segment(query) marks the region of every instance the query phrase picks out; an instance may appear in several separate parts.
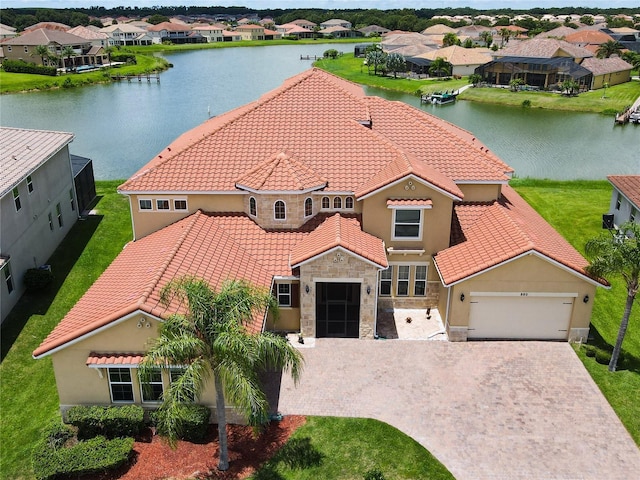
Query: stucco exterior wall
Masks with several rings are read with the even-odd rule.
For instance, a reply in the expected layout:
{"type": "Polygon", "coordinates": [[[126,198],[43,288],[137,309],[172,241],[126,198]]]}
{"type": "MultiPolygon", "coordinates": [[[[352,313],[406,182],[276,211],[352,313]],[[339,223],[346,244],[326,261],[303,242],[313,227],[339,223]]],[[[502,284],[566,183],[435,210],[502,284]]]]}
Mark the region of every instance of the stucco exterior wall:
{"type": "Polygon", "coordinates": [[[466,341],[466,329],[469,324],[470,305],[469,300],[471,292],[569,293],[577,294],[573,307],[569,328],[569,339],[573,339],[571,330],[589,329],[594,296],[596,287],[592,284],[535,255],[531,254],[488,271],[451,287],[451,293],[448,320],[449,337],[451,341],[466,341]],[[585,295],[589,295],[589,300],[586,304],[582,300],[585,295]],[[460,294],[465,294],[465,301],[460,300],[460,294]]]}
{"type": "Polygon", "coordinates": [[[376,285],[378,268],[341,249],[340,251],[344,259],[342,262],[335,261],[335,251],[324,254],[305,264],[300,266],[300,289],[301,293],[300,306],[300,326],[302,335],[306,337],[316,337],[316,293],[315,282],[330,282],[361,283],[360,298],[360,315],[359,338],[373,338],[376,313],[376,285]],[[367,287],[370,287],[370,294],[366,293],[367,287]],[[309,285],[309,294],[304,288],[309,285]]]}
{"type": "Polygon", "coordinates": [[[608,212],[614,214],[614,225],[619,226],[624,223],[630,221],[633,213],[635,223],[640,224],[640,208],[631,203],[629,199],[621,193],[618,189],[614,188],[612,194],[608,212]],[[620,204],[618,208],[618,200],[620,204]]]}
{"type": "Polygon", "coordinates": [[[464,198],[463,201],[468,202],[489,202],[498,199],[501,193],[501,184],[458,184],[458,186],[464,194],[464,198]]]}
{"type": "Polygon", "coordinates": [[[601,75],[595,76],[594,77],[592,85],[592,89],[599,89],[604,87],[604,83],[608,83],[609,87],[627,82],[631,80],[631,70],[626,71],[609,73],[601,75]]]}

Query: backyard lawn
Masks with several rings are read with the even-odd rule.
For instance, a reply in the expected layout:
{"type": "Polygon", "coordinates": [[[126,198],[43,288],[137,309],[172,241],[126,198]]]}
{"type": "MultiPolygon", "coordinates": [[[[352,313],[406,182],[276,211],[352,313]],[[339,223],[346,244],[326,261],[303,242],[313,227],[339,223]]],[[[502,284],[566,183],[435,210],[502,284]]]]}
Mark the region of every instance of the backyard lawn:
{"type": "MultiPolygon", "coordinates": [[[[50,260],[56,281],[49,292],[39,296],[25,296],[3,324],[1,333],[0,396],[0,443],[1,447],[0,480],[33,479],[30,456],[33,445],[46,421],[58,415],[58,400],[50,358],[35,361],[30,354],[120,251],[132,235],[128,200],[115,192],[119,181],[97,182],[99,201],[96,206],[96,214],[78,222],[50,260]]],[[[363,472],[378,466],[388,478],[451,478],[426,451],[387,426],[375,424],[371,421],[324,418],[312,418],[294,436],[298,444],[306,442],[319,452],[325,460],[323,465],[300,470],[292,469],[278,456],[254,479],[279,478],[293,479],[334,478],[333,471],[351,468],[351,478],[362,478],[363,472]],[[425,477],[421,472],[430,471],[434,476],[425,477]]],[[[585,240],[601,233],[601,214],[607,211],[612,188],[607,182],[565,182],[519,179],[512,182],[518,192],[579,250],[583,251],[585,240]]],[[[640,446],[640,403],[637,398],[640,387],[640,309],[636,303],[623,347],[627,360],[621,369],[613,374],[579,350],[579,356],[635,440],[640,446]]],[[[615,340],[626,296],[624,284],[614,280],[611,290],[599,289],[595,299],[591,343],[609,349],[615,340]]]]}

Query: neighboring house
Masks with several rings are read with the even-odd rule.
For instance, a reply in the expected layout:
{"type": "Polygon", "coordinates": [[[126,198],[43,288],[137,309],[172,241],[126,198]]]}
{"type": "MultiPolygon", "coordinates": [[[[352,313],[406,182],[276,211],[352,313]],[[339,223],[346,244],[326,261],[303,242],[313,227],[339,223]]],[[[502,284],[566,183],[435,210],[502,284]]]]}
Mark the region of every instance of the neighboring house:
{"type": "Polygon", "coordinates": [[[370,25],[357,30],[366,37],[371,36],[381,36],[391,31],[384,27],[377,25],[370,25]]]}
{"type": "Polygon", "coordinates": [[[484,32],[489,32],[492,36],[494,40],[497,40],[497,34],[496,27],[491,28],[478,25],[469,25],[456,29],[456,35],[471,39],[474,45],[479,45],[486,46],[484,40],[482,40],[481,35],[484,32]]]}
{"type": "Polygon", "coordinates": [[[0,42],[5,39],[17,37],[18,35],[15,28],[2,24],[0,24],[0,42]]]}
{"type": "Polygon", "coordinates": [[[0,127],[0,226],[0,320],[4,320],[25,290],[23,278],[28,269],[37,268],[45,264],[55,249],[77,220],[79,211],[68,144],[75,138],[71,133],[0,127]]]}
{"type": "Polygon", "coordinates": [[[486,64],[492,60],[489,49],[483,48],[465,48],[455,45],[448,47],[431,51],[417,55],[413,58],[418,58],[433,61],[437,58],[442,58],[452,65],[452,70],[451,75],[456,76],[467,76],[473,74],[476,68],[482,65],[486,64]]]}
{"type": "MultiPolygon", "coordinates": [[[[262,312],[247,326],[251,331],[270,330],[301,333],[304,337],[350,337],[373,339],[377,332],[378,312],[386,309],[431,308],[438,311],[451,341],[484,338],[586,340],[597,281],[584,270],[589,263],[508,185],[512,170],[469,132],[408,105],[364,94],[362,87],[313,68],[285,81],[282,86],[253,102],[212,119],[179,137],[117,189],[130,199],[134,238],[34,352],[34,358],[52,357],[62,412],[74,404],[140,403],[149,408],[157,406],[161,391],[180,375],[179,367],[158,372],[153,393],[141,388],[136,369],[149,343],[166,317],[185,308],[176,301],[163,305],[158,294],[171,279],[185,275],[201,276],[215,288],[227,278],[239,278],[272,290],[281,308],[277,321],[262,312]]],[[[215,409],[215,394],[209,386],[199,401],[215,409]]]]}
{"type": "Polygon", "coordinates": [[[265,27],[264,34],[265,40],[278,40],[282,39],[282,33],[278,32],[279,31],[271,30],[265,27]]]}
{"type": "Polygon", "coordinates": [[[44,58],[44,66],[63,66],[67,68],[72,68],[82,65],[98,65],[107,63],[107,56],[102,47],[94,47],[90,40],[65,32],[54,30],[38,29],[30,31],[12,39],[6,40],[2,43],[5,59],[18,60],[43,65],[43,59],[41,55],[35,52],[38,46],[43,45],[47,47],[50,54],[57,58],[44,58]],[[74,54],[70,58],[61,53],[65,47],[72,47],[74,54]]]}
{"type": "Polygon", "coordinates": [[[66,31],[69,33],[85,39],[91,42],[92,46],[97,47],[105,47],[109,46],[109,36],[102,32],[93,30],[83,26],[78,26],[66,31]]]}
{"type": "Polygon", "coordinates": [[[290,23],[297,25],[305,29],[310,31],[314,31],[318,25],[316,23],[309,21],[305,19],[298,19],[291,22],[290,23]]]}
{"type": "Polygon", "coordinates": [[[265,29],[262,25],[248,24],[244,25],[238,25],[235,30],[235,32],[241,35],[243,40],[265,40],[265,29]]]}
{"type": "Polygon", "coordinates": [[[384,36],[381,43],[383,51],[390,53],[399,48],[414,45],[422,45],[437,49],[438,45],[431,37],[415,32],[411,32],[409,33],[390,33],[384,36]]]}
{"type": "Polygon", "coordinates": [[[239,33],[226,30],[222,32],[224,42],[241,41],[242,37],[239,33]]]}
{"type": "Polygon", "coordinates": [[[317,36],[314,30],[306,28],[306,27],[292,23],[276,26],[276,31],[285,36],[291,37],[304,38],[313,38],[317,36]]]}
{"type": "Polygon", "coordinates": [[[357,36],[357,32],[345,27],[338,25],[333,26],[319,30],[318,33],[326,37],[343,38],[349,38],[357,36]]]}
{"type": "Polygon", "coordinates": [[[213,25],[199,25],[192,27],[192,30],[202,36],[208,43],[215,42],[220,42],[224,41],[224,37],[223,33],[226,29],[226,26],[218,24],[213,25]]]}
{"type": "Polygon", "coordinates": [[[351,22],[341,19],[330,19],[320,24],[320,28],[321,30],[325,30],[334,27],[341,27],[345,29],[349,29],[349,31],[352,27],[352,26],[351,22]]]}
{"type": "Polygon", "coordinates": [[[193,31],[190,25],[180,23],[162,22],[158,24],[150,26],[147,30],[149,36],[151,36],[153,43],[158,44],[165,42],[169,42],[174,44],[205,43],[206,39],[197,31],[193,31]]]}
{"type": "Polygon", "coordinates": [[[68,25],[57,22],[39,22],[24,29],[24,32],[29,32],[34,31],[39,29],[54,30],[62,32],[68,31],[71,27],[68,25]]]}
{"type": "Polygon", "coordinates": [[[539,39],[551,38],[558,39],[564,39],[568,35],[574,34],[577,30],[570,27],[560,26],[546,32],[542,32],[536,35],[534,38],[539,39]]]}
{"type": "Polygon", "coordinates": [[[444,35],[450,33],[457,34],[457,30],[446,25],[442,24],[436,24],[427,28],[421,32],[424,35],[444,35]]]}
{"type": "Polygon", "coordinates": [[[640,175],[612,175],[607,177],[613,188],[609,211],[609,215],[612,215],[613,222],[610,227],[617,227],[626,222],[634,222],[640,224],[640,175]]]}
{"type": "Polygon", "coordinates": [[[125,23],[121,24],[110,25],[101,29],[101,31],[109,36],[109,44],[113,46],[126,46],[149,45],[153,44],[153,37],[147,33],[147,30],[128,24],[125,23]]]}
{"type": "Polygon", "coordinates": [[[596,57],[584,59],[581,65],[592,73],[592,81],[590,89],[600,89],[606,84],[612,86],[627,82],[631,80],[631,71],[634,67],[622,59],[617,57],[604,58],[600,59],[596,57]]]}

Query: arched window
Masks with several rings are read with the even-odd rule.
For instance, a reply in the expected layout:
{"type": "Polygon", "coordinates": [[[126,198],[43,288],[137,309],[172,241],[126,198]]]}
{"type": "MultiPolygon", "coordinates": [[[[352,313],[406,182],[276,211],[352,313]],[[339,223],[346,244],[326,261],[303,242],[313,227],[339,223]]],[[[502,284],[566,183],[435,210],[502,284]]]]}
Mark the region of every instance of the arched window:
{"type": "Polygon", "coordinates": [[[313,203],[312,199],[309,197],[305,199],[304,209],[304,213],[305,217],[311,216],[313,213],[313,203]]]}
{"type": "Polygon", "coordinates": [[[286,207],[284,201],[279,200],[275,202],[274,207],[274,218],[277,220],[284,220],[286,217],[286,207]]]}
{"type": "Polygon", "coordinates": [[[329,197],[323,197],[321,202],[322,209],[329,209],[330,207],[330,202],[329,197]]]}
{"type": "Polygon", "coordinates": [[[336,209],[341,209],[342,207],[342,201],[341,197],[334,197],[333,202],[333,208],[336,209]]]}
{"type": "Polygon", "coordinates": [[[249,203],[250,211],[250,215],[255,216],[257,216],[257,209],[256,200],[254,197],[250,197],[249,203]]]}
{"type": "Polygon", "coordinates": [[[353,197],[346,197],[345,202],[345,208],[348,209],[352,209],[354,208],[354,204],[353,197]]]}

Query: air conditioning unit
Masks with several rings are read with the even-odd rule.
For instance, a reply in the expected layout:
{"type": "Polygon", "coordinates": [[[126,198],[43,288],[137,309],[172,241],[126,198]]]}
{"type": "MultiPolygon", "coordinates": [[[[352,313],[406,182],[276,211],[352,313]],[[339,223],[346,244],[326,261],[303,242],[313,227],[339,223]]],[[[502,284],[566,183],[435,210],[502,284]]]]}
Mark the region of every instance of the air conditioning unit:
{"type": "Polygon", "coordinates": [[[603,214],[602,217],[602,227],[603,229],[607,229],[609,230],[614,229],[614,215],[612,214],[603,214]]]}

